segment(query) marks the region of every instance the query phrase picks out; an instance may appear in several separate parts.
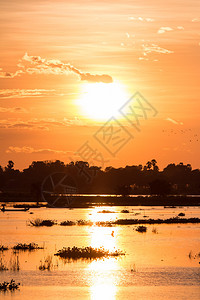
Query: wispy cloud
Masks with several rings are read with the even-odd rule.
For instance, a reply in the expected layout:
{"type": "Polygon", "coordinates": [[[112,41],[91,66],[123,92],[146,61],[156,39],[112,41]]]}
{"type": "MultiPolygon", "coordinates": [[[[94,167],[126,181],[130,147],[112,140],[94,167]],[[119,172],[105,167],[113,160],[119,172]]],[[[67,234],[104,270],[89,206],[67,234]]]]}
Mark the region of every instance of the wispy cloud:
{"type": "Polygon", "coordinates": [[[160,28],[157,33],[160,34],[162,34],[166,32],[173,31],[178,29],[179,30],[184,30],[184,27],[182,26],[178,26],[174,28],[170,27],[160,27],[160,28]]]}
{"type": "Polygon", "coordinates": [[[159,45],[153,44],[143,44],[145,45],[141,45],[143,46],[144,54],[145,55],[147,55],[148,53],[157,52],[155,53],[166,54],[170,54],[175,52],[170,50],[157,46],[159,45]]]}
{"type": "Polygon", "coordinates": [[[183,123],[175,120],[173,119],[168,117],[167,119],[166,117],[166,120],[176,125],[183,125],[183,123]]]}
{"type": "Polygon", "coordinates": [[[129,20],[140,21],[144,22],[142,21],[147,22],[153,22],[156,20],[152,18],[145,18],[138,16],[140,17],[134,17],[133,16],[129,17],[129,20]]]}
{"type": "Polygon", "coordinates": [[[67,154],[71,153],[70,151],[66,151],[50,149],[49,148],[43,149],[36,149],[32,147],[26,146],[21,147],[9,146],[7,150],[6,149],[6,153],[18,153],[33,154],[67,154]]]}
{"type": "Polygon", "coordinates": [[[45,89],[1,89],[0,92],[0,98],[20,98],[35,97],[52,96],[60,96],[64,95],[64,94],[56,92],[56,90],[52,89],[49,90],[45,89]]]}
{"type": "Polygon", "coordinates": [[[0,107],[0,113],[25,113],[28,111],[24,108],[20,107],[11,107],[7,108],[5,107],[0,107]]]}
{"type": "Polygon", "coordinates": [[[192,22],[200,22],[200,18],[194,18],[193,17],[192,22]]]}
{"type": "Polygon", "coordinates": [[[170,27],[160,27],[159,31],[158,29],[158,34],[161,34],[166,32],[171,31],[174,29],[170,27]]]}
{"type": "Polygon", "coordinates": [[[74,73],[74,74],[78,75],[81,80],[91,82],[98,82],[109,83],[113,82],[112,77],[108,75],[104,74],[100,75],[96,74],[96,75],[89,73],[85,73],[76,68],[70,64],[68,63],[64,63],[59,60],[55,60],[55,59],[48,60],[39,56],[31,56],[26,53],[23,57],[21,61],[21,62],[26,61],[35,66],[34,68],[27,68],[26,71],[27,72],[31,74],[37,73],[47,74],[51,74],[60,75],[67,74],[70,72],[74,73]]]}
{"type": "Polygon", "coordinates": [[[25,72],[22,70],[17,70],[16,72],[12,73],[13,72],[2,71],[2,68],[0,68],[0,78],[13,78],[19,76],[25,72]]]}
{"type": "Polygon", "coordinates": [[[61,120],[53,119],[54,118],[39,119],[33,119],[25,121],[19,120],[20,119],[14,120],[0,120],[0,128],[9,129],[16,129],[21,130],[19,129],[34,130],[50,130],[50,128],[57,127],[63,128],[71,126],[88,126],[85,122],[80,119],[75,117],[76,118],[70,119],[65,118],[61,120]]]}
{"type": "Polygon", "coordinates": [[[18,70],[14,73],[2,71],[2,69],[0,69],[0,78],[14,78],[14,77],[22,75],[23,73],[34,74],[47,74],[62,75],[66,75],[70,73],[70,72],[75,74],[83,81],[93,82],[112,83],[113,81],[112,77],[110,75],[104,74],[92,74],[88,72],[85,73],[68,63],[61,62],[60,60],[54,59],[49,59],[42,58],[39,56],[31,56],[26,53],[25,54],[20,61],[18,65],[18,67],[23,68],[19,70],[18,70]],[[29,63],[28,67],[25,63],[29,63]]]}
{"type": "Polygon", "coordinates": [[[62,75],[66,75],[70,73],[73,73],[77,75],[80,79],[82,81],[95,82],[110,83],[114,82],[111,76],[106,74],[92,74],[88,72],[83,72],[77,68],[68,63],[61,62],[60,60],[54,59],[46,59],[39,56],[31,56],[26,53],[25,54],[20,61],[18,65],[18,67],[22,68],[22,70],[18,70],[14,73],[2,71],[2,69],[0,69],[0,77],[3,78],[13,78],[17,76],[19,76],[24,73],[33,74],[47,74],[62,75]],[[29,64],[27,67],[27,63],[29,64]]]}

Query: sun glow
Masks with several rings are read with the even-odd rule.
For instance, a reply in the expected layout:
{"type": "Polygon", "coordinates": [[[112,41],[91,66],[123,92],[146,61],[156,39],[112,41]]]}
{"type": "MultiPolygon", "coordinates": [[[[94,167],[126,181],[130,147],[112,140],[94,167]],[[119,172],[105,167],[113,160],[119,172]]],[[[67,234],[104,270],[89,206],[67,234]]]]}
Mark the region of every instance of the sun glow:
{"type": "Polygon", "coordinates": [[[82,114],[91,119],[100,120],[107,120],[113,116],[117,118],[120,116],[119,111],[120,107],[129,99],[128,94],[123,86],[117,82],[108,84],[102,83],[88,83],[83,85],[83,89],[81,97],[77,100],[77,104],[81,107],[82,114]]]}

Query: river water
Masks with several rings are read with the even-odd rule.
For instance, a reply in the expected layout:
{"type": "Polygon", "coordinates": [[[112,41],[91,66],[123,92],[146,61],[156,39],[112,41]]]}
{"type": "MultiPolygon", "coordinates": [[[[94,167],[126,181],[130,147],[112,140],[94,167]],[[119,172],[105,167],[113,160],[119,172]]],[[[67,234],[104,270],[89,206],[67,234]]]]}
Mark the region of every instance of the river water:
{"type": "Polygon", "coordinates": [[[135,230],[136,225],[125,226],[125,225],[109,227],[87,226],[59,226],[60,222],[66,220],[77,221],[75,220],[108,221],[117,219],[136,218],[160,218],[164,219],[177,216],[181,212],[185,214],[185,218],[200,217],[200,208],[196,207],[167,208],[159,207],[138,207],[100,207],[83,209],[51,208],[38,208],[32,209],[28,212],[0,212],[0,243],[10,248],[19,243],[27,243],[34,242],[45,248],[32,251],[19,251],[14,253],[12,249],[0,252],[0,260],[10,269],[13,261],[19,260],[19,271],[0,271],[0,282],[14,279],[21,284],[19,290],[12,292],[0,292],[0,299],[6,300],[37,299],[95,299],[111,300],[123,299],[200,299],[199,277],[200,273],[200,224],[173,224],[147,225],[147,233],[140,233],[135,230]],[[82,247],[88,246],[97,247],[103,247],[111,251],[117,249],[124,251],[127,255],[94,260],[78,260],[74,261],[64,260],[54,255],[60,248],[73,246],[82,247]],[[56,220],[58,224],[51,227],[36,227],[30,226],[29,221],[38,218],[56,220]],[[39,270],[39,266],[47,259],[52,261],[50,270],[39,270]],[[128,213],[121,213],[122,208],[130,211],[128,213]],[[103,214],[102,210],[112,211],[103,214]]]}

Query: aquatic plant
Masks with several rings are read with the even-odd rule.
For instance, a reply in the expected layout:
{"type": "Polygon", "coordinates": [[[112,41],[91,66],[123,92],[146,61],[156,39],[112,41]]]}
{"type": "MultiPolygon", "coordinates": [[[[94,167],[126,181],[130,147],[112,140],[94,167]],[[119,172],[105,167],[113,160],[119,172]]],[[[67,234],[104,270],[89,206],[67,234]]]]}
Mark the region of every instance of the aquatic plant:
{"type": "Polygon", "coordinates": [[[196,223],[200,223],[200,218],[183,218],[173,217],[175,218],[163,219],[126,219],[119,219],[112,222],[112,224],[119,225],[129,225],[146,224],[179,224],[196,223]]]}
{"type": "Polygon", "coordinates": [[[157,234],[158,234],[158,231],[156,227],[153,227],[152,229],[152,233],[157,234]]]}
{"type": "Polygon", "coordinates": [[[129,213],[129,210],[123,209],[125,210],[121,210],[121,213],[129,213]]]}
{"type": "Polygon", "coordinates": [[[20,265],[18,256],[12,256],[10,259],[10,270],[13,271],[19,271],[20,269],[20,265]]]}
{"type": "Polygon", "coordinates": [[[23,251],[27,250],[30,251],[38,249],[44,249],[44,247],[40,247],[35,243],[28,243],[30,244],[23,243],[25,244],[21,243],[16,244],[18,245],[13,246],[13,249],[16,250],[25,250],[23,251]]]}
{"type": "Polygon", "coordinates": [[[182,213],[182,212],[177,215],[179,216],[185,216],[185,213],[182,213]]]}
{"type": "Polygon", "coordinates": [[[52,256],[49,255],[44,259],[44,263],[41,259],[40,263],[39,270],[46,270],[50,271],[53,267],[52,256]]]}
{"type": "Polygon", "coordinates": [[[106,210],[101,210],[103,211],[98,211],[98,213],[116,213],[114,211],[106,210]]]}
{"type": "Polygon", "coordinates": [[[42,226],[46,226],[50,227],[58,223],[54,220],[48,220],[50,219],[43,220],[39,218],[34,219],[36,220],[30,220],[29,222],[31,226],[35,226],[38,227],[42,226]]]}
{"type": "Polygon", "coordinates": [[[92,226],[93,224],[94,223],[88,220],[84,220],[80,219],[81,220],[77,220],[77,225],[83,225],[92,226]]]}
{"type": "Polygon", "coordinates": [[[9,249],[8,248],[8,247],[3,245],[0,245],[0,251],[2,252],[9,249]]]}
{"type": "Polygon", "coordinates": [[[4,271],[8,270],[6,263],[3,261],[2,256],[0,259],[0,271],[4,271]]]}
{"type": "Polygon", "coordinates": [[[138,226],[135,230],[138,232],[143,233],[147,231],[147,227],[142,225],[138,226]]]}
{"type": "Polygon", "coordinates": [[[9,290],[11,291],[15,290],[19,288],[20,283],[15,283],[15,280],[11,279],[11,281],[9,282],[4,281],[3,283],[0,283],[0,291],[5,291],[9,290]]]}
{"type": "Polygon", "coordinates": [[[63,221],[59,224],[62,226],[71,226],[76,225],[76,223],[72,221],[66,220],[68,221],[63,221]]]}
{"type": "Polygon", "coordinates": [[[188,255],[189,259],[197,259],[195,258],[199,259],[200,257],[200,252],[194,255],[193,254],[191,250],[188,255]]]}
{"type": "Polygon", "coordinates": [[[60,249],[55,255],[60,257],[70,259],[74,259],[74,260],[82,258],[89,259],[93,259],[111,256],[115,256],[124,255],[126,254],[118,250],[112,252],[103,248],[103,247],[98,248],[88,247],[84,247],[80,248],[73,246],[75,247],[70,248],[69,246],[68,248],[64,247],[61,251],[60,249]]]}
{"type": "Polygon", "coordinates": [[[99,227],[113,227],[112,223],[110,222],[112,221],[98,221],[100,222],[95,222],[94,224],[99,227]]]}
{"type": "MultiPolygon", "coordinates": [[[[89,220],[84,220],[80,219],[75,222],[67,220],[66,221],[62,221],[59,225],[64,226],[71,226],[75,225],[84,226],[94,226],[92,225],[100,226],[111,227],[114,225],[129,225],[150,224],[184,224],[191,223],[195,224],[200,223],[200,218],[180,218],[177,216],[172,218],[166,219],[119,219],[111,221],[101,221],[93,222],[89,220]]],[[[54,220],[44,220],[37,218],[37,219],[29,221],[30,226],[35,226],[37,227],[42,226],[46,226],[50,227],[58,223],[54,220]]]]}

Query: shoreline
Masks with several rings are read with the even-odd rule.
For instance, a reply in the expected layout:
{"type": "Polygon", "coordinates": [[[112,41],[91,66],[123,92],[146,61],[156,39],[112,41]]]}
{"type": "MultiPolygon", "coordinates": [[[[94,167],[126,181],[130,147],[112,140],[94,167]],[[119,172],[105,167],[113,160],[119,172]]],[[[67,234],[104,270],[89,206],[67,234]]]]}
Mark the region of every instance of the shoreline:
{"type": "Polygon", "coordinates": [[[62,196],[54,195],[47,201],[35,199],[30,193],[23,193],[21,192],[17,193],[9,192],[5,192],[0,194],[0,203],[19,203],[26,205],[26,203],[39,203],[43,206],[51,207],[51,203],[54,203],[56,198],[58,198],[55,207],[87,208],[97,206],[162,206],[166,207],[181,206],[200,206],[200,195],[170,195],[166,196],[146,195],[132,195],[128,196],[112,195],[104,195],[106,196],[98,195],[78,195],[62,196]]]}

